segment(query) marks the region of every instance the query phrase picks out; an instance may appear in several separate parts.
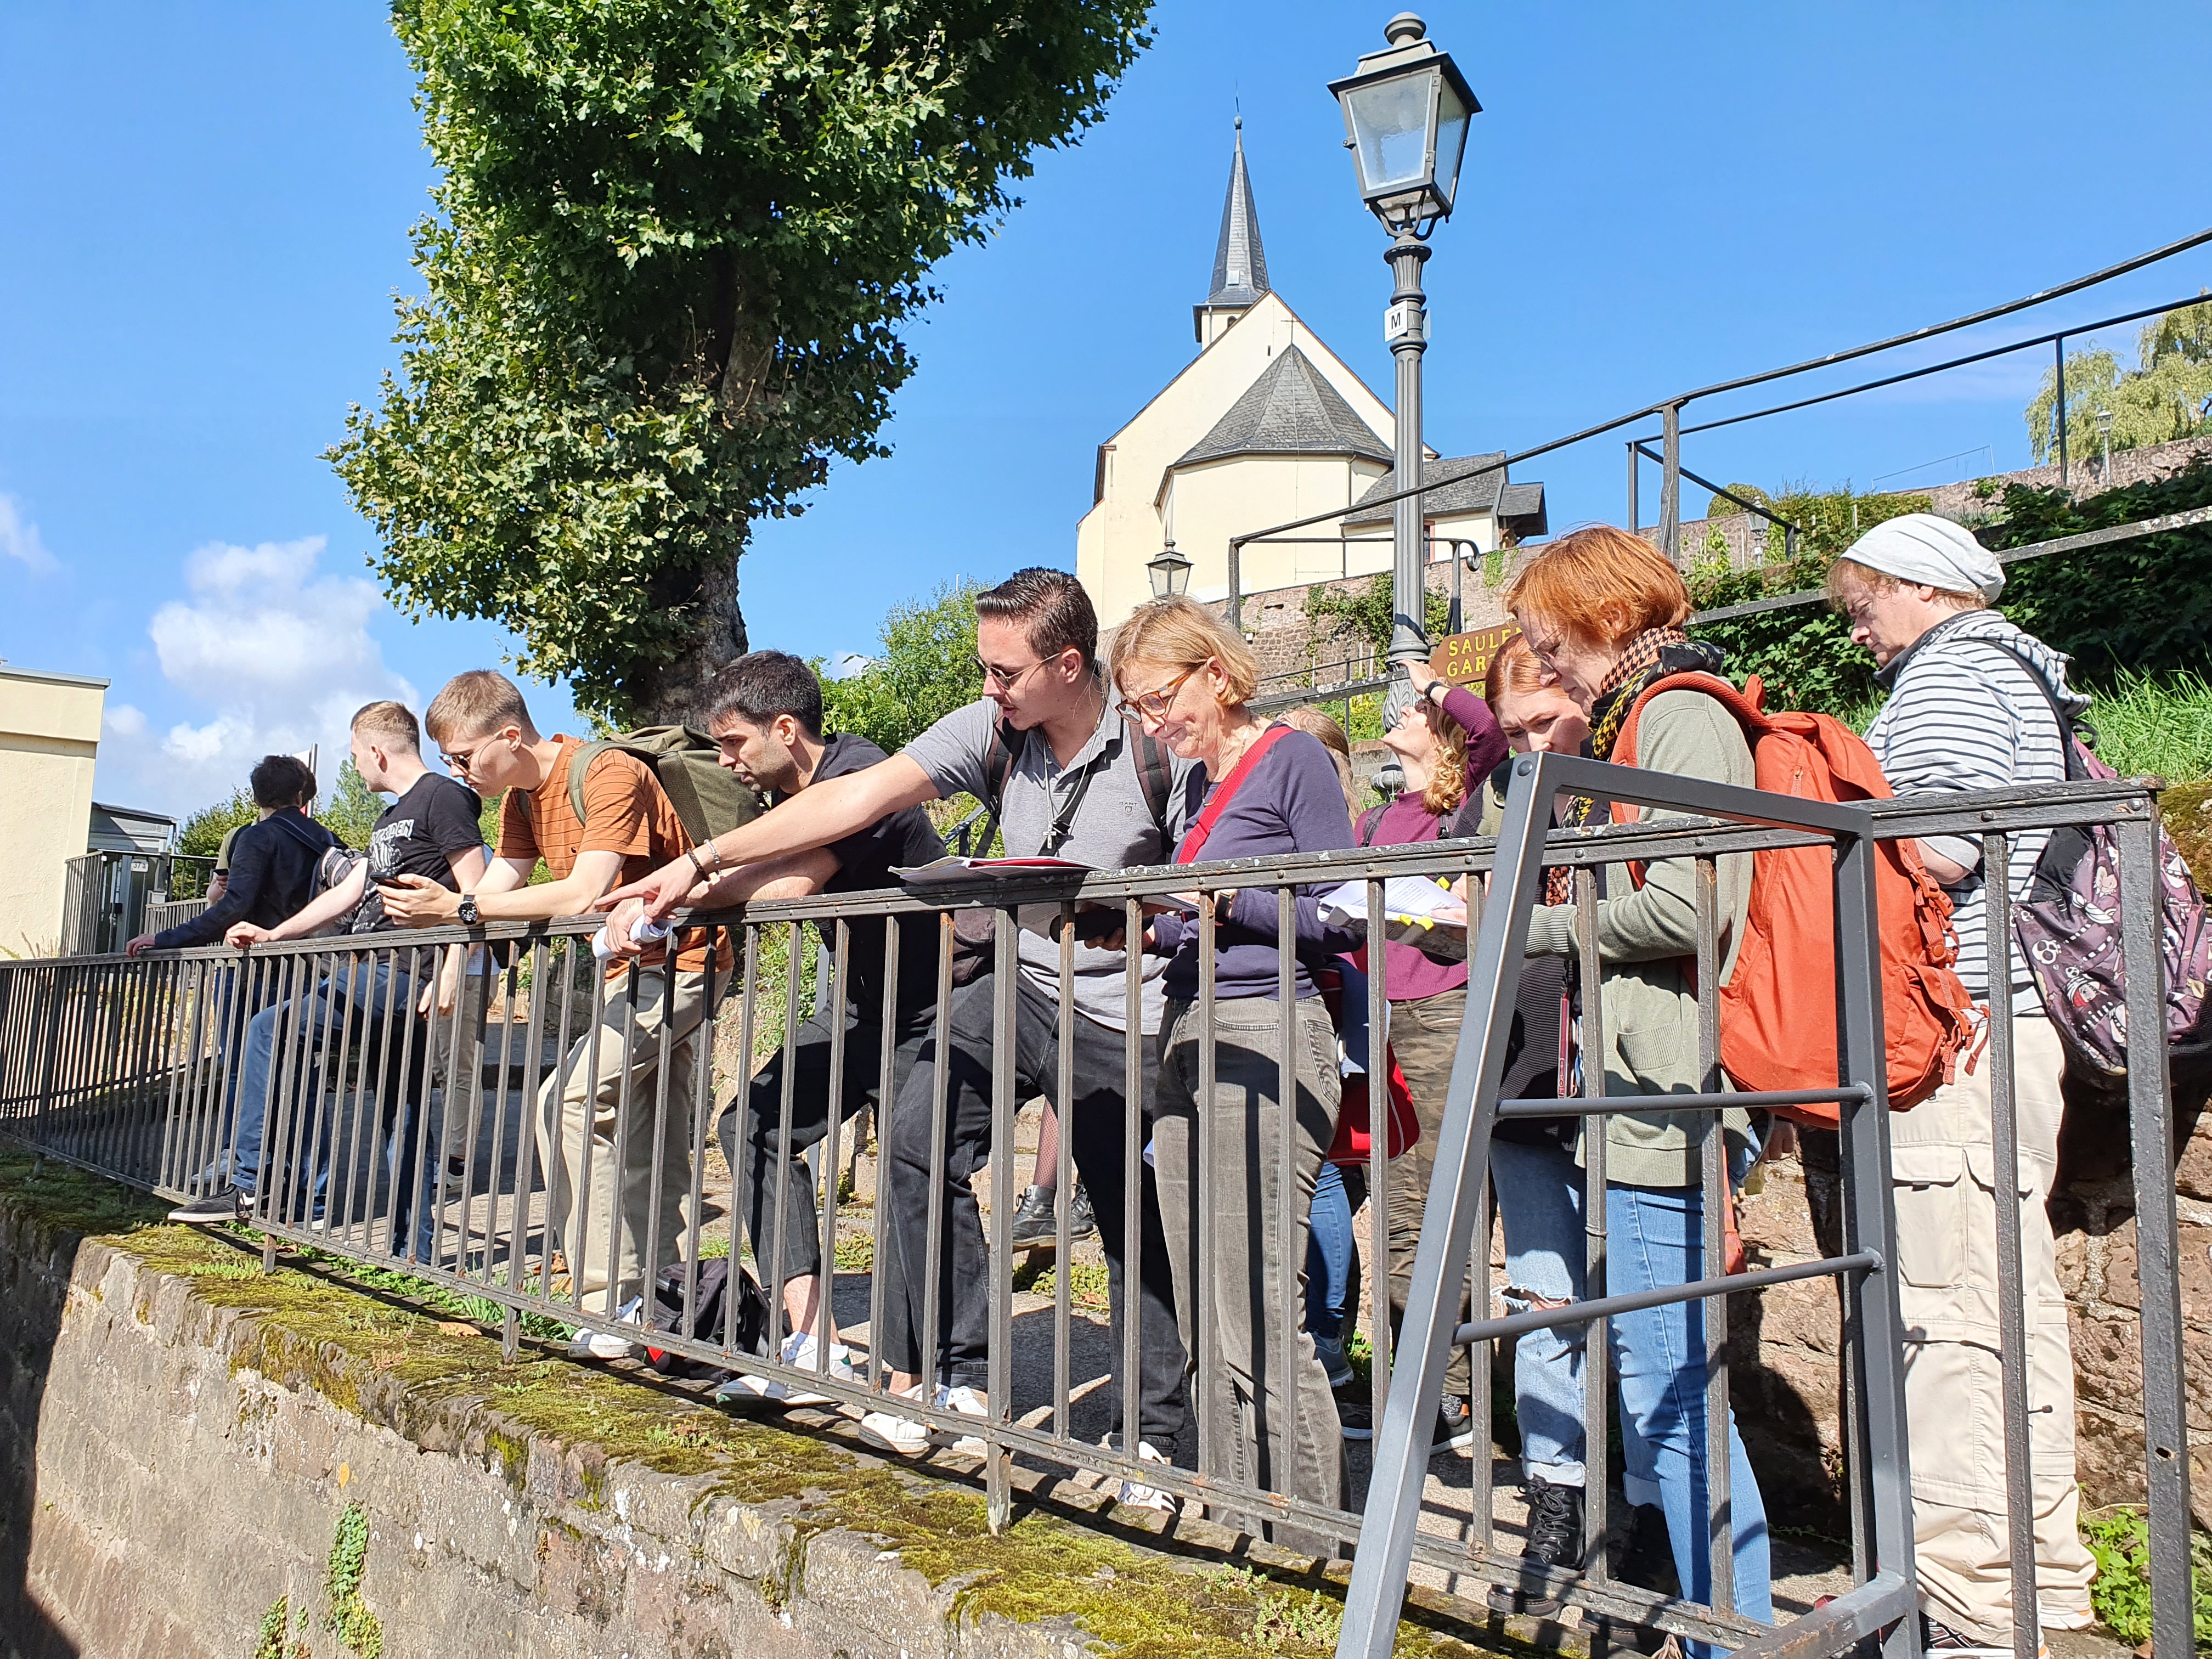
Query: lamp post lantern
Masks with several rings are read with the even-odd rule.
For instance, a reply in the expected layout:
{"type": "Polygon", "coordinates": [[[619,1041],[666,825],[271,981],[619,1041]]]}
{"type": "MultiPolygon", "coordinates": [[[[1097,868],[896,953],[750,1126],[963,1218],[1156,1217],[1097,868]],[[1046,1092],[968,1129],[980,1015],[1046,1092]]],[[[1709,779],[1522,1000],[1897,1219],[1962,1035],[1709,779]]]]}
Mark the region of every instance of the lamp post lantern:
{"type": "MultiPolygon", "coordinates": [[[[1421,360],[1429,337],[1421,273],[1431,228],[1451,212],[1469,119],[1481,107],[1450,57],[1428,40],[1422,19],[1403,12],[1385,25],[1387,48],[1362,57],[1353,75],[1329,83],[1342,108],[1363,200],[1394,237],[1385,257],[1395,279],[1383,331],[1395,362],[1395,488],[1408,491],[1423,483],[1421,360]]],[[[1387,659],[1393,668],[1430,654],[1425,629],[1424,498],[1409,494],[1394,503],[1394,623],[1387,659]]],[[[1386,717],[1394,717],[1406,691],[1401,677],[1392,685],[1386,717]]]]}
{"type": "Polygon", "coordinates": [[[1166,540],[1162,552],[1147,562],[1153,597],[1157,599],[1186,594],[1192,562],[1177,552],[1173,538],[1166,540]]]}
{"type": "Polygon", "coordinates": [[[2095,418],[2102,445],[2101,481],[2108,486],[2110,478],[2110,436],[2115,418],[2109,408],[2099,408],[2095,418]]]}

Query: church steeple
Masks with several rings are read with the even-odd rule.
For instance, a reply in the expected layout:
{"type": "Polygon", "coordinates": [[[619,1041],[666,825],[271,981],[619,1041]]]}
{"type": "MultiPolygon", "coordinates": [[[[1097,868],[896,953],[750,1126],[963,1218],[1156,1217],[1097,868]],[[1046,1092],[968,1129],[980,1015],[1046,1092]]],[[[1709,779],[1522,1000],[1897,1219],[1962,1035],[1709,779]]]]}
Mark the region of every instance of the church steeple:
{"type": "Polygon", "coordinates": [[[1242,143],[1242,114],[1236,118],[1235,149],[1207,300],[1194,308],[1194,331],[1200,346],[1208,346],[1269,291],[1265,257],[1242,143]]]}

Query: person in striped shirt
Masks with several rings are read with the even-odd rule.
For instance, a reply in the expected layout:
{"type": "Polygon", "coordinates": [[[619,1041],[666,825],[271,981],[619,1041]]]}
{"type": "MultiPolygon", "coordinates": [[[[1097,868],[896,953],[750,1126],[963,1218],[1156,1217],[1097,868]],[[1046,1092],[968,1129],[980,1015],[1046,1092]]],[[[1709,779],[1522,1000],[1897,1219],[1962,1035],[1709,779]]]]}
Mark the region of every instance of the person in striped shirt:
{"type": "MultiPolygon", "coordinates": [[[[1987,1057],[1891,1124],[1899,1289],[1905,1335],[1906,1395],[1917,1566],[1929,1650],[2009,1655],[2014,1617],[2009,1577],[1992,1135],[1991,1067],[1987,1057]]],[[[1866,738],[1899,796],[2060,782],[2066,755],[2051,699],[2077,716],[2089,701],[2066,685],[2066,659],[1990,608],[2005,582],[1998,561],[1964,527],[1932,514],[1913,513],[1875,526],[1828,573],[1830,599],[1878,663],[1877,682],[1890,694],[1866,738]]],[[[2094,1562],[2077,1533],[2074,1380],[2066,1310],[2045,1204],[2056,1170],[2063,1054],[2018,946],[1988,936],[1987,872],[1978,836],[1923,838],[1922,858],[1953,901],[1961,981],[1985,1011],[1994,994],[2010,994],[2031,1421],[2037,1594],[2042,1628],[2079,1628],[2088,1625],[2094,1562]]],[[[2004,875],[2014,900],[2024,897],[2049,831],[2013,836],[2004,875]]]]}

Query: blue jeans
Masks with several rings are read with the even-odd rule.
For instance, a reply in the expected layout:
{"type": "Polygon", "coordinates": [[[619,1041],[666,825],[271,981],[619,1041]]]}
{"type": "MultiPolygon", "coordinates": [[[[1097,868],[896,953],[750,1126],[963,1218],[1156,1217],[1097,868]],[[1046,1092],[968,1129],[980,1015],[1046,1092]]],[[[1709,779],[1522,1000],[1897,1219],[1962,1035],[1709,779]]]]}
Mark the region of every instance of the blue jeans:
{"type": "MultiPolygon", "coordinates": [[[[1584,1294],[1586,1243],[1582,1217],[1584,1177],[1571,1152],[1556,1146],[1522,1145],[1492,1139],[1490,1149],[1491,1167],[1506,1253],[1504,1301],[1509,1313],[1525,1313],[1537,1305],[1530,1297],[1561,1304],[1580,1300],[1584,1294]]],[[[1584,1456],[1584,1328],[1577,1325],[1527,1333],[1516,1344],[1514,1386],[1524,1474],[1555,1486],[1582,1486],[1586,1483],[1584,1456]]],[[[1638,1502],[1657,1501],[1655,1490],[1638,1498],[1638,1502]]]]}
{"type": "Polygon", "coordinates": [[[1347,1308],[1357,1307],[1359,1267],[1353,1217],[1366,1194],[1366,1172],[1361,1168],[1346,1169],[1324,1161],[1316,1180],[1311,1210],[1306,1274],[1304,1330],[1322,1341],[1342,1346],[1347,1308]]]}
{"type": "MultiPolygon", "coordinates": [[[[417,1202],[415,1146],[426,1056],[420,1032],[410,1044],[404,1024],[413,1018],[410,980],[404,968],[358,957],[346,959],[310,994],[260,1011],[248,1022],[239,1099],[234,1182],[248,1196],[258,1193],[264,1171],[265,1133],[274,1083],[280,1072],[276,1054],[281,1024],[289,1063],[289,1090],[306,1121],[299,1133],[301,1166],[293,1175],[295,1191],[312,1189],[313,1212],[319,1215],[325,1202],[331,1125],[325,1122],[316,1059],[334,1024],[342,1032],[349,1011],[360,1039],[359,1077],[364,1081],[382,1076],[379,1145],[404,1099],[391,1189],[394,1240],[404,1239],[410,1216],[415,1219],[418,1255],[428,1252],[430,1180],[426,1177],[417,1202]],[[405,1078],[401,1077],[401,1049],[412,1051],[405,1078]]],[[[436,1162],[434,1152],[423,1171],[428,1178],[436,1162]]]]}
{"type": "MultiPolygon", "coordinates": [[[[1680,1580],[1688,1599],[1710,1602],[1712,1584],[1706,1538],[1705,1419],[1705,1303],[1675,1304],[1618,1316],[1611,1323],[1613,1355],[1620,1376],[1620,1407],[1625,1436],[1632,1424],[1648,1451],[1666,1516],[1680,1580]]],[[[1686,1283],[1702,1277],[1702,1194],[1697,1188],[1649,1188],[1613,1185],[1607,1194],[1607,1290],[1614,1295],[1686,1283]]],[[[1746,1616],[1771,1624],[1770,1542],[1762,1498],[1731,1413],[1729,1431],[1735,1608],[1746,1616]]],[[[1717,1650],[1694,1642],[1687,1649],[1696,1659],[1717,1650]]]]}

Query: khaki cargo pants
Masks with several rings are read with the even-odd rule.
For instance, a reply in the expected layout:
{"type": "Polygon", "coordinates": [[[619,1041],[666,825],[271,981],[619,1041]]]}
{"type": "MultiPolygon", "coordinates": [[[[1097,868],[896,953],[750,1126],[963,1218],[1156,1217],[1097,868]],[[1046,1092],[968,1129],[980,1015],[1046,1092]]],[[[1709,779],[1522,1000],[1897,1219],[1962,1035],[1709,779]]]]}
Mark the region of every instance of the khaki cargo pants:
{"type": "Polygon", "coordinates": [[[676,1260],[684,1227],[694,1141],[695,1040],[706,1012],[706,975],[680,971],[671,977],[648,966],[609,983],[597,1023],[574,1042],[558,1073],[541,1087],[538,1140],[555,1242],[582,1291],[581,1307],[592,1313],[611,1314],[645,1290],[649,1275],[676,1260]],[[610,1297],[610,1240],[615,1258],[615,1294],[610,1297]],[[655,1194],[659,1199],[658,1231],[653,1226],[655,1194]]]}
{"type": "MultiPolygon", "coordinates": [[[[1984,1052],[1974,1069],[1890,1123],[1917,1563],[1925,1611],[1957,1632],[1995,1642],[2009,1640],[2014,1618],[2009,1574],[1996,1220],[1998,1188],[1991,1145],[1991,1061],[1984,1052]]],[[[2094,1563],[2078,1535],[2075,1449],[2075,1392],[2067,1313],[2045,1204],[2057,1164],[2063,1050],[2050,1022],[2040,1015],[2016,1015],[2013,1027],[2038,1598],[2046,1623],[2075,1625],[2087,1611],[2094,1563]]]]}

